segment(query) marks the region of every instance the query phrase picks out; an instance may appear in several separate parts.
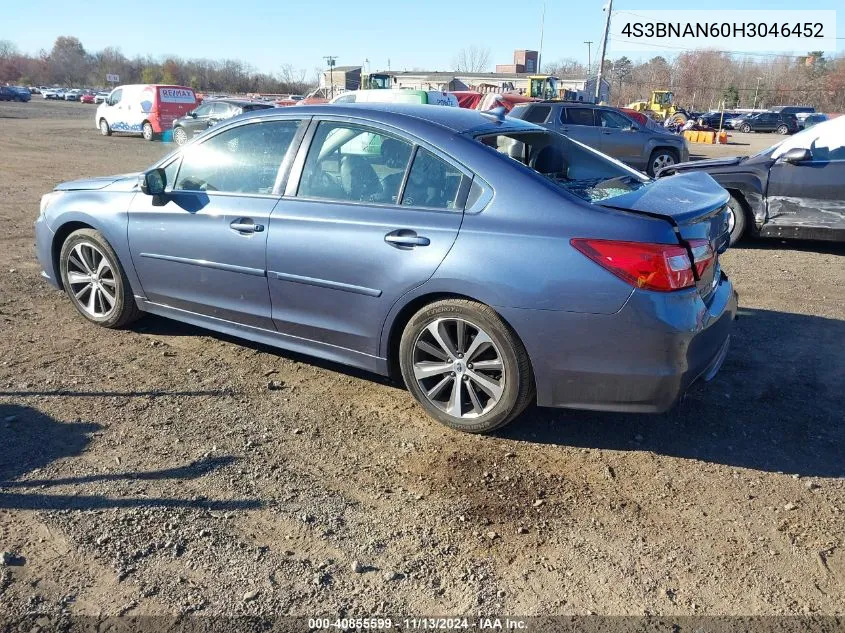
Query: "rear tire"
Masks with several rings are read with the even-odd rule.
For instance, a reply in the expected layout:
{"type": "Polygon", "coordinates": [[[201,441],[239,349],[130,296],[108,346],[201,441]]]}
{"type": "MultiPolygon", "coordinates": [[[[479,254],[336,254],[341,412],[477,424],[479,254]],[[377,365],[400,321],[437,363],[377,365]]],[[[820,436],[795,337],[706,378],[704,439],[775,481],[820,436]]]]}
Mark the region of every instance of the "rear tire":
{"type": "Polygon", "coordinates": [[[103,235],[94,229],[80,229],[70,234],[62,245],[59,261],[60,271],[63,286],[74,307],[89,321],[105,328],[119,328],[137,320],[142,314],[138,308],[129,282],[116,254],[103,235]]]}
{"type": "Polygon", "coordinates": [[[99,127],[100,131],[103,136],[110,136],[112,133],[108,123],[105,118],[102,118],[99,123],[99,127]]]}
{"type": "Polygon", "coordinates": [[[749,124],[745,123],[740,127],[740,131],[744,133],[750,133],[751,131],[751,127],[749,124]]]}
{"type": "Polygon", "coordinates": [[[405,326],[399,346],[399,362],[403,378],[409,391],[433,418],[454,429],[471,433],[488,433],[507,425],[529,405],[535,393],[533,376],[528,355],[518,336],[491,307],[470,300],[448,299],[432,303],[419,310],[405,326]]]}
{"type": "Polygon", "coordinates": [[[152,126],[149,122],[144,122],[142,126],[142,135],[144,140],[151,141],[155,140],[155,133],[152,126]]]}
{"type": "Polygon", "coordinates": [[[787,135],[789,130],[787,126],[785,125],[780,125],[776,130],[778,134],[783,135],[787,135]]]}
{"type": "Polygon", "coordinates": [[[647,174],[652,177],[655,177],[656,173],[661,169],[676,164],[678,161],[678,156],[674,150],[662,148],[657,148],[651,154],[647,167],[647,174]]]}
{"type": "Polygon", "coordinates": [[[731,191],[728,203],[729,213],[730,246],[734,246],[742,237],[745,232],[746,228],[747,210],[744,201],[736,194],[731,191]]]}

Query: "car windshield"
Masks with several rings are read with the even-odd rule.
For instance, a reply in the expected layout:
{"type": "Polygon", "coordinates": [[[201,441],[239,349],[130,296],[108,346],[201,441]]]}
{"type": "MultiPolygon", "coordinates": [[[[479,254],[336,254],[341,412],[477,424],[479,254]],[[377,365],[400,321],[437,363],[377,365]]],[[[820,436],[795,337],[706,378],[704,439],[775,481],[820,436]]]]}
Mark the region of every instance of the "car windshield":
{"type": "Polygon", "coordinates": [[[505,132],[482,134],[476,137],[479,142],[546,177],[570,193],[590,202],[598,202],[619,196],[647,185],[650,181],[645,175],[628,167],[622,163],[565,136],[551,131],[505,132]]]}

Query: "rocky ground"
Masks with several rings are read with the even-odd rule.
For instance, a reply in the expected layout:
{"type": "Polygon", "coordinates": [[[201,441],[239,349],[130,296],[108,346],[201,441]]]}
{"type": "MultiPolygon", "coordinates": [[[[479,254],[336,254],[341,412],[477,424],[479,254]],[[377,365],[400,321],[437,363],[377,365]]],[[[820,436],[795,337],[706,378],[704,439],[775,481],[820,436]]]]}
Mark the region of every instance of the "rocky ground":
{"type": "MultiPolygon", "coordinates": [[[[121,332],[86,325],[63,295],[42,282],[33,253],[33,230],[40,195],[60,180],[141,169],[173,147],[136,138],[100,137],[93,125],[94,105],[31,102],[0,105],[0,551],[0,612],[97,615],[248,614],[268,615],[477,614],[842,614],[845,601],[845,361],[845,249],[822,243],[748,243],[727,253],[721,262],[738,287],[742,309],[730,355],[714,382],[696,386],[674,411],[657,417],[533,409],[495,437],[476,437],[451,432],[429,419],[405,391],[376,377],[150,317],[121,332]]],[[[773,140],[765,135],[735,135],[732,147],[693,146],[694,154],[757,151],[773,140]]]]}

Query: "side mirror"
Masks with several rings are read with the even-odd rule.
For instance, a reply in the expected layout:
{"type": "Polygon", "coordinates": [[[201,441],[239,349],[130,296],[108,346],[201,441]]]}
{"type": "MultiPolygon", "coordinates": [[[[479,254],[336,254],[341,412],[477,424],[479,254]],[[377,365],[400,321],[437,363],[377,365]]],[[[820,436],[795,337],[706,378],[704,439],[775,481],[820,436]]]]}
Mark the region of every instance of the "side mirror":
{"type": "Polygon", "coordinates": [[[635,132],[640,130],[640,128],[637,124],[633,123],[632,123],[629,128],[626,128],[630,131],[634,131],[635,132]]]}
{"type": "Polygon", "coordinates": [[[796,147],[789,150],[779,157],[781,161],[792,164],[803,162],[811,159],[812,155],[809,149],[796,147]]]}
{"type": "Polygon", "coordinates": [[[140,178],[140,189],[145,195],[156,196],[164,194],[167,182],[165,170],[162,168],[155,168],[142,174],[140,178]]]}
{"type": "Polygon", "coordinates": [[[196,118],[197,116],[197,114],[195,110],[193,110],[189,112],[188,115],[192,117],[192,118],[196,118]]]}

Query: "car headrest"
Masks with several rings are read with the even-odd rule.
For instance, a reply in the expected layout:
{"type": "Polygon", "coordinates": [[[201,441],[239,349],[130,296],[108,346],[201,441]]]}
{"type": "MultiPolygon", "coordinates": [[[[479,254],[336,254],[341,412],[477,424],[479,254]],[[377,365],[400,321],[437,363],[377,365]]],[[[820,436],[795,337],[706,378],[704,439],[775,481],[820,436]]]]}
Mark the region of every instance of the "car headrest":
{"type": "Polygon", "coordinates": [[[552,175],[553,174],[560,174],[565,175],[567,169],[567,165],[562,151],[557,147],[553,145],[547,145],[538,151],[531,160],[530,166],[538,172],[542,174],[552,175]]]}

